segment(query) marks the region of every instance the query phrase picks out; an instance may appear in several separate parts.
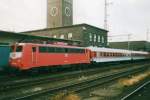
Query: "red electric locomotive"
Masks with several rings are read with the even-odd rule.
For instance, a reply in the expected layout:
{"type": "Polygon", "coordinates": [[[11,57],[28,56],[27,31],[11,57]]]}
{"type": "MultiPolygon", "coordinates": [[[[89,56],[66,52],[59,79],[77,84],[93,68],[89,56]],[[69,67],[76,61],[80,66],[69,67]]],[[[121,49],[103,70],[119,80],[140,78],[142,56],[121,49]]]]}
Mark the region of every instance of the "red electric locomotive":
{"type": "Polygon", "coordinates": [[[78,64],[80,64],[90,63],[90,50],[81,47],[69,46],[61,45],[43,44],[25,43],[20,43],[13,46],[12,47],[12,51],[10,55],[10,64],[12,67],[16,67],[16,68],[21,70],[25,70],[37,67],[48,66],[50,67],[58,65],[78,64]]]}

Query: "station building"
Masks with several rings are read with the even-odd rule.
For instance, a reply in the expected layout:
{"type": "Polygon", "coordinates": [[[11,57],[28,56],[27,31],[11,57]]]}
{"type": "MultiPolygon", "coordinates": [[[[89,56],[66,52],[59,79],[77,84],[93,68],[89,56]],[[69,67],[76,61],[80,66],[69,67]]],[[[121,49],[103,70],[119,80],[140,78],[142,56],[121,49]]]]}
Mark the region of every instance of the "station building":
{"type": "Polygon", "coordinates": [[[62,27],[52,28],[48,28],[39,30],[23,32],[22,34],[29,34],[35,36],[44,36],[52,38],[60,39],[73,40],[79,41],[81,42],[80,46],[92,46],[103,47],[107,47],[107,32],[109,32],[103,29],[101,29],[97,27],[86,24],[78,24],[76,25],[66,26],[62,27]]]}

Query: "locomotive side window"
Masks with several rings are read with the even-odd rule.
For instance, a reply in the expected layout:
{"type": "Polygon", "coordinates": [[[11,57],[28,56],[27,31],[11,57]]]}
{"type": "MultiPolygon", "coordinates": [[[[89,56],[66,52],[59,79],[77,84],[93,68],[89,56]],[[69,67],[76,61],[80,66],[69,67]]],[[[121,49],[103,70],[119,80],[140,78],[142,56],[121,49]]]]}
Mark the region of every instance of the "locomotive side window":
{"type": "Polygon", "coordinates": [[[41,46],[40,48],[39,46],[39,52],[42,53],[46,53],[47,51],[47,47],[45,47],[41,46]]]}
{"type": "Polygon", "coordinates": [[[22,52],[23,47],[21,46],[17,46],[16,51],[17,52],[22,52]]]}
{"type": "Polygon", "coordinates": [[[85,53],[85,50],[83,49],[77,49],[71,48],[67,48],[67,52],[70,53],[85,53]]]}
{"type": "Polygon", "coordinates": [[[68,48],[68,53],[75,53],[75,49],[68,48]]]}
{"type": "Polygon", "coordinates": [[[55,52],[60,53],[64,53],[65,51],[65,49],[63,48],[55,48],[55,52]]]}
{"type": "Polygon", "coordinates": [[[78,49],[78,53],[85,53],[85,50],[83,49],[78,49]]]}
{"type": "Polygon", "coordinates": [[[48,52],[51,53],[55,52],[55,48],[51,47],[48,47],[48,52]]]}
{"type": "Polygon", "coordinates": [[[77,49],[78,52],[76,53],[85,53],[85,50],[83,49],[77,49]]]}
{"type": "Polygon", "coordinates": [[[55,47],[45,47],[41,46],[40,48],[39,46],[39,52],[42,53],[85,53],[85,50],[83,49],[67,48],[63,48],[55,47]]]}

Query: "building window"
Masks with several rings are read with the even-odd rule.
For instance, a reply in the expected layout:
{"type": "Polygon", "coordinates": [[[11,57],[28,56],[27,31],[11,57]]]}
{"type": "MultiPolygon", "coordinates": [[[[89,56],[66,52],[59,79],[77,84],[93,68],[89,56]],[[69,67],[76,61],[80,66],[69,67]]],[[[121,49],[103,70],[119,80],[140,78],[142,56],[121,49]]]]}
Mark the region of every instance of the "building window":
{"type": "Polygon", "coordinates": [[[101,36],[99,34],[98,38],[98,42],[101,42],[101,36]]]}
{"type": "Polygon", "coordinates": [[[82,27],[83,30],[86,30],[86,27],[82,27]]]}
{"type": "Polygon", "coordinates": [[[72,39],[73,36],[72,33],[68,33],[68,39],[72,39]]]}
{"type": "Polygon", "coordinates": [[[60,39],[64,39],[64,35],[62,35],[61,34],[60,39]]]}
{"type": "Polygon", "coordinates": [[[105,43],[104,37],[102,35],[102,43],[105,43]]]}
{"type": "Polygon", "coordinates": [[[94,42],[96,42],[96,37],[97,37],[95,33],[94,35],[94,42]]]}
{"type": "Polygon", "coordinates": [[[54,34],[53,38],[57,38],[56,34],[55,36],[54,34]]]}
{"type": "Polygon", "coordinates": [[[89,33],[89,40],[92,41],[92,33],[89,33]]]}

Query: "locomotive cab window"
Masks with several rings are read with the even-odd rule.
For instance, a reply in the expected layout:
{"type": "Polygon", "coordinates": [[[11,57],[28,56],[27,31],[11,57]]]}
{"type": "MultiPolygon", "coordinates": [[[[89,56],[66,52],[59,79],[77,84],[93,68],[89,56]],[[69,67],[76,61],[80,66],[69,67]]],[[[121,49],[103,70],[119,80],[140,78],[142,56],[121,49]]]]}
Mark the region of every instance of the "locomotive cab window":
{"type": "Polygon", "coordinates": [[[21,46],[17,46],[16,48],[16,52],[22,52],[23,47],[21,46]]]}
{"type": "Polygon", "coordinates": [[[11,46],[11,52],[14,52],[15,46],[11,46]]]}

